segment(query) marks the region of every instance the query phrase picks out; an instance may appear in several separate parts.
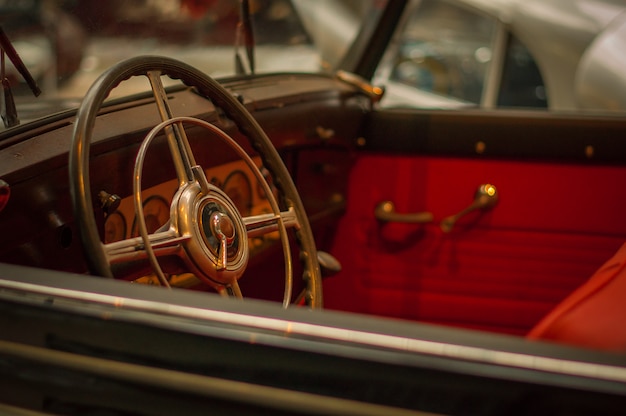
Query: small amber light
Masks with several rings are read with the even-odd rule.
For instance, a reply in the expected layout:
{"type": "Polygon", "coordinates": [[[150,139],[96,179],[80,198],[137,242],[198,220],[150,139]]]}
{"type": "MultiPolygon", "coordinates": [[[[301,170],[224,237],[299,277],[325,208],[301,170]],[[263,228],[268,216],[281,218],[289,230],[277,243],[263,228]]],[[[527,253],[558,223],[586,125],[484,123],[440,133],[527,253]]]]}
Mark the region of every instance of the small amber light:
{"type": "Polygon", "coordinates": [[[496,192],[496,190],[494,186],[492,185],[487,185],[485,190],[489,196],[493,196],[496,192]]]}
{"type": "Polygon", "coordinates": [[[9,200],[10,196],[10,188],[9,184],[4,181],[0,179],[0,212],[5,208],[9,200]]]}

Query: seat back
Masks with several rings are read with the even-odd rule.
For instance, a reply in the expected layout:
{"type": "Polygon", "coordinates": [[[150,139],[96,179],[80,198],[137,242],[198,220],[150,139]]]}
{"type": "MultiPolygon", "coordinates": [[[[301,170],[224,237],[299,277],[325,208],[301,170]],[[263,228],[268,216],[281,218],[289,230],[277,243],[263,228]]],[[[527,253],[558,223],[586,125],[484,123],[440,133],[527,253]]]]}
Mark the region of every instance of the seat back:
{"type": "Polygon", "coordinates": [[[558,305],[527,334],[528,339],[539,339],[597,349],[626,352],[626,244],[624,244],[611,259],[606,262],[591,278],[558,305]]]}

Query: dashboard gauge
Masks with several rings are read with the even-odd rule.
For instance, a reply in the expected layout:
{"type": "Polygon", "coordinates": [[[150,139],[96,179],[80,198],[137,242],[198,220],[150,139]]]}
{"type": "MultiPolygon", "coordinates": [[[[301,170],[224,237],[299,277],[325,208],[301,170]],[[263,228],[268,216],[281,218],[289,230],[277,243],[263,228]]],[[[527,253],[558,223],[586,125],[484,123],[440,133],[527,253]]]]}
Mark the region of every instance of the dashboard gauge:
{"type": "Polygon", "coordinates": [[[126,238],[126,230],[127,226],[126,221],[124,217],[119,211],[115,211],[107,216],[104,227],[104,243],[110,243],[120,241],[126,238]]]}
{"type": "Polygon", "coordinates": [[[235,170],[229,174],[224,183],[223,190],[233,202],[242,216],[250,216],[252,209],[252,188],[248,177],[242,170],[235,170]]]}
{"type": "MultiPolygon", "coordinates": [[[[170,207],[166,199],[160,196],[154,195],[146,199],[143,205],[143,210],[146,226],[148,233],[153,233],[169,221],[170,217],[170,207]]],[[[132,236],[139,236],[137,220],[135,217],[132,229],[132,236]]]]}

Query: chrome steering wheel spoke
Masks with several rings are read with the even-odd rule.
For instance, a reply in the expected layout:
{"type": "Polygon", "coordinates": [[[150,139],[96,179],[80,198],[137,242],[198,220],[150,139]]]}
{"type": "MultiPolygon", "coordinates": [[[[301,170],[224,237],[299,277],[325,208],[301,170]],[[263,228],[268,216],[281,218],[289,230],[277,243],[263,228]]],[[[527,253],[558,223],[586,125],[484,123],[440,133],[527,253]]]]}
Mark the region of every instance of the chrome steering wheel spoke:
{"type": "MultiPolygon", "coordinates": [[[[182,122],[165,126],[164,130],[166,135],[180,185],[193,181],[194,175],[191,168],[196,165],[182,122]]],[[[164,122],[173,118],[172,112],[169,106],[167,95],[161,79],[162,72],[157,70],[151,70],[146,73],[150,83],[155,101],[161,120],[164,122]]]]}
{"type": "MultiPolygon", "coordinates": [[[[106,244],[103,244],[103,248],[110,264],[116,264],[133,261],[146,259],[148,256],[145,249],[144,241],[142,237],[135,237],[106,244]]],[[[166,231],[149,234],[149,242],[157,257],[174,255],[181,250],[181,245],[191,237],[187,236],[180,236],[175,230],[168,230],[166,231]]]]}
{"type": "Polygon", "coordinates": [[[279,230],[280,228],[279,224],[282,222],[285,228],[293,228],[300,229],[300,224],[296,214],[292,206],[287,211],[283,211],[277,214],[271,213],[245,217],[243,219],[247,232],[249,238],[259,237],[279,230]]]}

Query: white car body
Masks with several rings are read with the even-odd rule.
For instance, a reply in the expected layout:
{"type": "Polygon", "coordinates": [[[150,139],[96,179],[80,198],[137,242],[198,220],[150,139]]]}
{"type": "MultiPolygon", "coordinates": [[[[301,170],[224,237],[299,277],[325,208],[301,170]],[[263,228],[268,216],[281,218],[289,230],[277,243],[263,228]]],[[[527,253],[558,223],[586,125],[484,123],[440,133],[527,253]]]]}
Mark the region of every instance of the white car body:
{"type": "MultiPolygon", "coordinates": [[[[503,65],[509,36],[515,36],[528,50],[534,59],[544,81],[549,110],[562,111],[626,111],[626,13],[626,2],[618,0],[442,0],[450,4],[494,20],[496,29],[491,41],[491,61],[485,77],[484,90],[480,102],[474,104],[484,109],[497,108],[497,97],[503,71],[503,65]]],[[[452,98],[439,96],[395,83],[389,77],[389,69],[381,64],[374,79],[374,83],[385,86],[387,95],[382,104],[386,106],[408,106],[445,108],[467,106],[466,102],[452,98]]],[[[403,29],[402,24],[388,49],[392,51],[403,29]]],[[[419,7],[420,0],[416,0],[408,3],[405,13],[413,7],[419,7]]]]}

